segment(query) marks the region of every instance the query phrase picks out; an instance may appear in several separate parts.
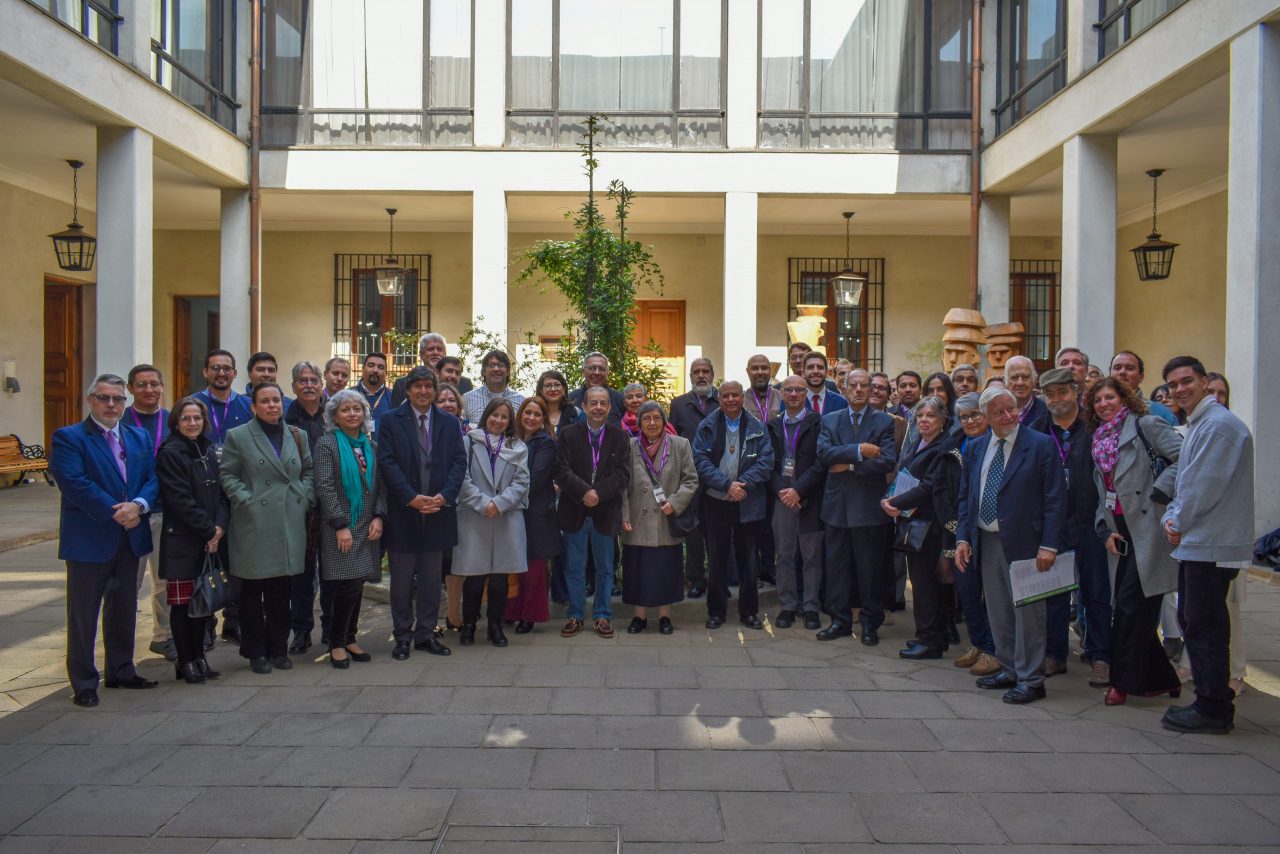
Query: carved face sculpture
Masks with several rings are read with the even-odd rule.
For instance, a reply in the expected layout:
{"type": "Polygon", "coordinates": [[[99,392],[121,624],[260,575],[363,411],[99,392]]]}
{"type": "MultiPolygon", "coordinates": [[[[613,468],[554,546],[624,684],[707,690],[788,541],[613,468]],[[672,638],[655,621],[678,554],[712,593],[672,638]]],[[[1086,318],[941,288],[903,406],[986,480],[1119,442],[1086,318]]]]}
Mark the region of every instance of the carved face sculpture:
{"type": "Polygon", "coordinates": [[[944,369],[949,375],[959,364],[966,363],[972,365],[977,365],[979,356],[976,344],[962,341],[945,341],[942,356],[944,369]]]}
{"type": "Polygon", "coordinates": [[[1012,345],[1005,343],[989,343],[987,349],[987,359],[990,366],[993,370],[1001,371],[1009,359],[1016,355],[1016,351],[1012,345]]]}

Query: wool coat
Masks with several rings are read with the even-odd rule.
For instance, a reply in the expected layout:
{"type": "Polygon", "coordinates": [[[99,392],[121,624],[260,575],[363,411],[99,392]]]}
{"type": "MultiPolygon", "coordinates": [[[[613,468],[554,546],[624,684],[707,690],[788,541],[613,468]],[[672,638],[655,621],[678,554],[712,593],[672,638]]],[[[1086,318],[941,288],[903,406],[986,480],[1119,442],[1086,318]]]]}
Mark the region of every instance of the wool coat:
{"type": "MultiPolygon", "coordinates": [[[[621,538],[624,545],[636,547],[679,546],[684,540],[671,537],[667,518],[655,500],[651,478],[643,458],[644,452],[637,439],[632,441],[630,485],[623,494],[622,521],[632,526],[632,531],[623,533],[621,538]]],[[[690,444],[685,438],[667,435],[668,453],[666,463],[658,474],[658,482],[676,514],[683,512],[697,497],[699,481],[690,444]]],[[[654,469],[662,462],[662,453],[660,449],[654,469]]]]}
{"type": "Polygon", "coordinates": [[[621,534],[621,497],[628,487],[631,471],[630,454],[631,440],[621,428],[607,422],[602,436],[598,470],[592,480],[592,456],[588,422],[583,420],[558,430],[557,457],[554,478],[561,491],[557,509],[557,517],[561,530],[567,534],[579,532],[588,518],[592,520],[596,533],[609,536],[621,534]],[[582,501],[583,497],[593,488],[600,500],[595,507],[587,508],[582,501]]]}
{"type": "Polygon", "coordinates": [[[337,436],[330,432],[318,441],[315,448],[315,483],[320,515],[320,571],[323,580],[355,580],[379,581],[381,577],[382,542],[368,539],[370,522],[376,517],[385,520],[387,512],[385,485],[376,465],[376,445],[371,447],[367,464],[373,465],[373,483],[371,489],[366,478],[361,477],[362,509],[355,525],[351,526],[351,503],[342,484],[340,449],[337,436]],[[344,554],[338,547],[336,532],[350,527],[353,539],[351,549],[344,554]]]}
{"type": "MultiPolygon", "coordinates": [[[[203,572],[206,544],[215,534],[216,527],[229,528],[229,505],[218,483],[218,463],[211,440],[201,434],[195,441],[173,432],[162,444],[156,458],[156,463],[161,499],[164,504],[159,560],[159,576],[164,579],[185,580],[195,579],[203,572]]],[[[221,551],[225,550],[227,539],[224,535],[221,551]]]]}
{"type": "Polygon", "coordinates": [[[527,439],[530,486],[528,506],[524,512],[525,516],[527,544],[527,556],[529,560],[543,559],[560,555],[563,551],[563,540],[556,517],[556,496],[553,477],[557,453],[555,440],[545,432],[539,432],[527,439]]]}
{"type": "Polygon", "coordinates": [[[458,500],[458,544],[453,553],[450,573],[460,576],[472,576],[499,573],[515,574],[527,571],[527,547],[524,510],[527,506],[530,484],[527,447],[522,441],[506,438],[492,470],[483,430],[478,429],[468,434],[464,441],[467,458],[467,469],[458,500]],[[498,507],[499,515],[493,519],[483,516],[490,501],[498,507]]]}
{"type": "Polygon", "coordinates": [[[244,579],[259,579],[301,574],[304,570],[307,539],[307,512],[315,503],[311,454],[305,433],[285,424],[281,453],[277,455],[257,418],[228,431],[219,470],[219,480],[232,508],[228,533],[231,574],[244,579]]]}

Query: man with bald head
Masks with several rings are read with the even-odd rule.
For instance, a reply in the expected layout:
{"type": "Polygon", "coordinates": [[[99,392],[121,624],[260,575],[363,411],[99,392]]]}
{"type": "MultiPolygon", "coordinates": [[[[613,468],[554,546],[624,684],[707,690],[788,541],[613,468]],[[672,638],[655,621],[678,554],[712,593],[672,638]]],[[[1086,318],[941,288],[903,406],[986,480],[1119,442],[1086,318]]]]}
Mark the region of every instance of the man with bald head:
{"type": "MultiPolygon", "coordinates": [[[[1050,414],[1046,404],[1036,393],[1038,376],[1034,363],[1028,357],[1019,355],[1011,358],[1007,361],[1004,371],[1004,384],[1013,395],[1017,406],[1019,424],[1041,433],[1047,433],[1050,414]]],[[[1078,378],[1077,383],[1083,383],[1083,378],[1078,378]]],[[[1087,360],[1084,367],[1087,371],[1087,360]]]]}

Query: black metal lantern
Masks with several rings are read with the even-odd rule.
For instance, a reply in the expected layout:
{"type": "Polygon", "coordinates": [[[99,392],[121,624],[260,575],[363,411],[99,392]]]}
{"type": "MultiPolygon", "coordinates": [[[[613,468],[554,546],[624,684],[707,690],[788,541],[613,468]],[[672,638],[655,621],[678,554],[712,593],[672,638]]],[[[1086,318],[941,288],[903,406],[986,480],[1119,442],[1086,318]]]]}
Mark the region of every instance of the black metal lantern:
{"type": "Polygon", "coordinates": [[[68,165],[73,169],[73,218],[64,231],[49,235],[53,242],[58,262],[59,268],[66,271],[91,271],[96,255],[96,238],[85,231],[83,226],[78,222],[78,170],[84,166],[83,162],[75,160],[67,160],[68,165]]]}
{"type": "Polygon", "coordinates": [[[400,266],[397,257],[394,253],[394,216],[398,210],[394,208],[385,209],[389,216],[389,252],[385,259],[385,264],[374,268],[374,274],[378,292],[382,296],[398,296],[402,295],[406,281],[410,275],[410,271],[400,266]]]}
{"type": "Polygon", "coordinates": [[[1153,168],[1146,173],[1153,180],[1152,229],[1145,242],[1131,250],[1134,256],[1140,281],[1165,280],[1170,276],[1174,250],[1179,244],[1162,240],[1156,226],[1157,181],[1165,170],[1153,168]]]}
{"type": "MultiPolygon", "coordinates": [[[[833,289],[834,302],[837,307],[858,307],[863,292],[868,281],[867,276],[855,272],[847,265],[843,270],[830,279],[833,289]]],[[[855,212],[843,212],[846,224],[846,235],[845,260],[850,261],[850,222],[855,212]]]]}

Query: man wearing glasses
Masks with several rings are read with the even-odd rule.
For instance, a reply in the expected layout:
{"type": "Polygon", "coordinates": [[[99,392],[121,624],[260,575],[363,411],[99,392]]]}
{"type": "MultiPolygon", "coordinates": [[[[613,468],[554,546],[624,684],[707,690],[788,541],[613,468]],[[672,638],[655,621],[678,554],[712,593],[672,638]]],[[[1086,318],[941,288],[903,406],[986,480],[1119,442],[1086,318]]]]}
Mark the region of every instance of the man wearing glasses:
{"type": "Polygon", "coordinates": [[[61,491],[59,558],[67,563],[67,668],[75,704],[86,708],[97,706],[99,677],[94,652],[100,609],[102,613],[106,688],[151,689],[158,683],[140,677],[133,662],[136,617],[136,587],[141,557],[153,550],[147,517],[159,496],[153,455],[145,431],[121,422],[127,401],[125,380],[113,374],[99,375],[86,393],[90,414],[84,421],[53,432],[49,466],[61,491]]]}
{"type": "MultiPolygon", "coordinates": [[[[161,406],[164,389],[162,374],[159,369],[149,364],[141,364],[132,368],[128,375],[128,390],[133,399],[133,404],[124,410],[123,423],[143,430],[147,435],[153,459],[169,432],[167,425],[169,411],[161,406]]],[[[152,582],[151,605],[153,620],[152,640],[149,646],[150,652],[164,656],[169,662],[177,659],[177,653],[171,638],[168,601],[165,583],[160,579],[158,550],[162,521],[161,507],[154,506],[150,515],[150,528],[153,545],[157,550],[147,557],[141,566],[137,581],[137,591],[140,595],[144,578],[149,574],[152,582]]]]}

